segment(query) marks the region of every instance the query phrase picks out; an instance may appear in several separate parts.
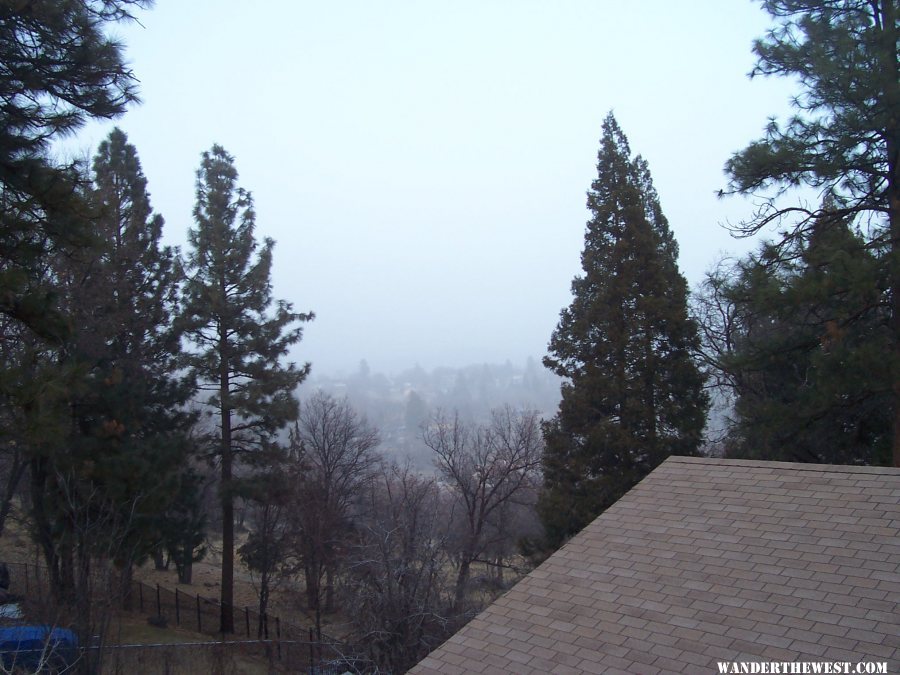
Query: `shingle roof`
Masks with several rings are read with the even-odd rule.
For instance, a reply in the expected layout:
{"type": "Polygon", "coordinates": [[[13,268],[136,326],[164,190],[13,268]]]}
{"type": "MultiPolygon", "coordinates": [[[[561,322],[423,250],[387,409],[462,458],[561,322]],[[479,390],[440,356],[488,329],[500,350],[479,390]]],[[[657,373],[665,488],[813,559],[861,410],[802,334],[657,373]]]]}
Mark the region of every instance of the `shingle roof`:
{"type": "Polygon", "coordinates": [[[419,664],[411,673],[483,673],[717,672],[716,661],[888,661],[888,672],[898,672],[900,653],[900,469],[671,457],[568,543],[419,664]]]}

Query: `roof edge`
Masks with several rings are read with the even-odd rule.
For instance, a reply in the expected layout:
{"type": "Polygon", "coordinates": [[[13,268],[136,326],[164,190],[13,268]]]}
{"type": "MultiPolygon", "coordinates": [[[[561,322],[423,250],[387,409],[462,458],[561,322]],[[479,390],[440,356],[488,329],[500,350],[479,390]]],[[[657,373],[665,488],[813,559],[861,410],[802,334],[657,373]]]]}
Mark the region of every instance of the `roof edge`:
{"type": "Polygon", "coordinates": [[[736,459],[730,459],[714,457],[699,457],[677,456],[673,455],[667,458],[663,464],[697,464],[726,466],[786,469],[824,473],[872,474],[883,475],[895,475],[900,476],[900,468],[896,467],[853,465],[841,465],[789,462],[736,459]]]}

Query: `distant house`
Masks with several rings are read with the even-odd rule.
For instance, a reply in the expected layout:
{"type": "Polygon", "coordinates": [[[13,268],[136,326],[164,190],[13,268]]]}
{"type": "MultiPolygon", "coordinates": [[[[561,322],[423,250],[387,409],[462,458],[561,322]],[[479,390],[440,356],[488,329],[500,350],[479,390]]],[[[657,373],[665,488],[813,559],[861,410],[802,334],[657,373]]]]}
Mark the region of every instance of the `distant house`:
{"type": "Polygon", "coordinates": [[[415,667],[412,673],[484,673],[719,672],[717,662],[781,661],[888,662],[888,673],[900,669],[900,469],[672,457],[529,575],[415,667]]]}

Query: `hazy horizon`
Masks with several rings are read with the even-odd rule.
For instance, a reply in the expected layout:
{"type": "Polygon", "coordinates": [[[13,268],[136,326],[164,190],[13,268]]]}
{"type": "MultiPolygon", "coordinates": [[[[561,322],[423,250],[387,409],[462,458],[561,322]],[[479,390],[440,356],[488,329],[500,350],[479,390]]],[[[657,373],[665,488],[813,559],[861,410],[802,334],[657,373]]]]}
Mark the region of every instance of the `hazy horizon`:
{"type": "Polygon", "coordinates": [[[751,215],[751,200],[715,197],[726,182],[722,167],[731,154],[761,135],[769,115],[785,113],[792,88],[790,82],[746,78],[754,62],[750,44],[769,27],[769,17],[754,3],[705,0],[685,5],[659,1],[629,5],[577,0],[563,4],[466,0],[451,4],[349,0],[339,3],[273,2],[257,13],[236,2],[159,0],[152,10],[139,13],[140,24],[118,27],[145,102],[112,123],[89,125],[65,146],[92,153],[114,124],[125,130],[140,155],[154,208],[166,218],[165,241],[184,246],[194,200],[194,176],[202,152],[219,142],[235,157],[240,185],[254,193],[258,238],[274,237],[274,294],[315,315],[291,360],[312,363],[314,373],[352,372],[362,358],[376,371],[391,373],[419,364],[424,368],[541,359],[579,268],[587,212],[584,196],[593,178],[602,119],[612,109],[635,151],[647,158],[663,208],[680,247],[680,267],[693,287],[724,249],[740,254],[751,244],[733,239],[719,224],[751,215]]]}

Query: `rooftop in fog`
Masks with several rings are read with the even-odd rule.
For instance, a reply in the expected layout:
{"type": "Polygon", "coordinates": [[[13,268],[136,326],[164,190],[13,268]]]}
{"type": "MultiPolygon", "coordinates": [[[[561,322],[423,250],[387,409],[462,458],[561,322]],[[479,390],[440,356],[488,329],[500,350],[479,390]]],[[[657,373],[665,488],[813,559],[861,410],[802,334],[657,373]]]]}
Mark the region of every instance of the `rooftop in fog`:
{"type": "Polygon", "coordinates": [[[702,669],[717,673],[716,661],[889,661],[888,672],[897,672],[900,654],[900,469],[695,458],[672,457],[518,584],[410,671],[422,675],[444,673],[686,672],[702,669]]]}

